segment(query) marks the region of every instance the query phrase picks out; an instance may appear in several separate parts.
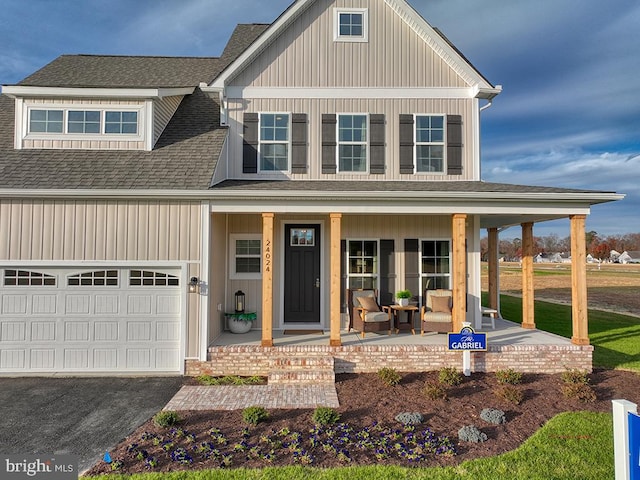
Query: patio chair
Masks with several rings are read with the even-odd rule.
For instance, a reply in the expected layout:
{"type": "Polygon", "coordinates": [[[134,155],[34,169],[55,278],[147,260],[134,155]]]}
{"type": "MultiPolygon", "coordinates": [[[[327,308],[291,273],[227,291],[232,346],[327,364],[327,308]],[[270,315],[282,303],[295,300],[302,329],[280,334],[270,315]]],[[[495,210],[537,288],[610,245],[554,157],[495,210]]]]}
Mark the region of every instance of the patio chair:
{"type": "Polygon", "coordinates": [[[377,299],[377,290],[369,289],[347,289],[349,320],[349,332],[352,328],[362,333],[362,338],[365,338],[365,332],[381,332],[387,330],[389,335],[391,334],[392,316],[391,309],[387,306],[379,306],[377,299]]]}
{"type": "Polygon", "coordinates": [[[451,290],[439,289],[434,290],[426,290],[424,295],[425,303],[421,310],[421,335],[430,331],[441,333],[447,333],[453,331],[452,310],[452,305],[453,293],[451,290]]]}

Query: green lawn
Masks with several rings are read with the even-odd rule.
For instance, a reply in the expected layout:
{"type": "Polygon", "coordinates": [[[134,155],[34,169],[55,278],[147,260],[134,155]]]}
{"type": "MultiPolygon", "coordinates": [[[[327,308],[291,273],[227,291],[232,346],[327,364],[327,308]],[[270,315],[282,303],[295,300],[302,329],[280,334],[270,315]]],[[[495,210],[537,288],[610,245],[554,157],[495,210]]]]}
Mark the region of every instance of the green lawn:
{"type": "MultiPolygon", "coordinates": [[[[611,414],[587,412],[568,412],[557,415],[516,450],[499,456],[467,461],[456,467],[438,468],[410,468],[381,466],[328,469],[317,469],[302,467],[269,468],[257,470],[222,470],[177,472],[166,474],[119,475],[115,478],[125,480],[320,480],[417,479],[451,480],[456,479],[493,480],[573,480],[577,478],[584,480],[600,480],[614,477],[612,418],[611,414]]],[[[113,476],[102,476],[102,480],[113,480],[113,476]]]]}
{"type": "MultiPolygon", "coordinates": [[[[594,366],[617,368],[640,371],[640,320],[636,317],[589,309],[589,335],[591,342],[595,347],[593,359],[594,366]]],[[[572,334],[571,307],[567,305],[561,305],[539,301],[535,301],[535,314],[536,328],[570,338],[572,334]]],[[[518,323],[522,322],[522,298],[502,294],[500,298],[501,306],[501,313],[504,318],[518,323]]],[[[486,293],[483,293],[483,305],[487,301],[486,293]]]]}

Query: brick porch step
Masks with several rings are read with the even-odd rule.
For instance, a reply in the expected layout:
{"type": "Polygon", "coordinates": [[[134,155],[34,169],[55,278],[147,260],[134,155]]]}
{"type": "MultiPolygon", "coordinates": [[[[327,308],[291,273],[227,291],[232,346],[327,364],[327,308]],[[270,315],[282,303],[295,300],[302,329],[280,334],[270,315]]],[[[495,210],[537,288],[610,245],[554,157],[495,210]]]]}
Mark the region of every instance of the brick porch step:
{"type": "Polygon", "coordinates": [[[334,357],[328,356],[283,357],[275,357],[270,360],[270,365],[268,379],[269,384],[335,384],[334,357]]]}

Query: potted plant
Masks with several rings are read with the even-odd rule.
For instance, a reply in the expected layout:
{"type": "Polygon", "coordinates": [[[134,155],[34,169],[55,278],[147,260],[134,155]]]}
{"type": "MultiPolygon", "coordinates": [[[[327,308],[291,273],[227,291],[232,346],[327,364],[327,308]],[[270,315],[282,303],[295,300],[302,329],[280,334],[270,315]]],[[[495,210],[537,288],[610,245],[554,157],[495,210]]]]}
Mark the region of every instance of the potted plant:
{"type": "Polygon", "coordinates": [[[398,300],[398,304],[401,306],[408,306],[409,300],[410,299],[412,295],[410,291],[408,290],[400,290],[396,293],[396,297],[398,300]]]}
{"type": "Polygon", "coordinates": [[[247,333],[252,327],[252,323],[256,318],[256,312],[242,312],[240,313],[234,313],[226,314],[228,326],[229,330],[233,333],[247,333]]]}

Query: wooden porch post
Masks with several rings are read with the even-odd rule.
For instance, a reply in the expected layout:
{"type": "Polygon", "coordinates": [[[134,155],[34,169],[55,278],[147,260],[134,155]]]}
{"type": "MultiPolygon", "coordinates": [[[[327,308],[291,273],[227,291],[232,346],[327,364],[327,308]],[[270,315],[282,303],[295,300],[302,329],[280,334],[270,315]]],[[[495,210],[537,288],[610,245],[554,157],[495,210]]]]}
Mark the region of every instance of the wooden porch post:
{"type": "Polygon", "coordinates": [[[462,327],[462,323],[466,320],[466,225],[467,214],[455,214],[452,216],[453,260],[452,270],[453,276],[453,308],[452,310],[453,330],[458,333],[462,327]]]}
{"type": "Polygon", "coordinates": [[[586,270],[586,250],[585,227],[586,215],[574,215],[570,217],[571,225],[571,261],[572,283],[572,343],[578,345],[589,345],[588,328],[588,316],[586,270]]]}
{"type": "Polygon", "coordinates": [[[335,347],[341,346],[341,340],[340,331],[341,321],[340,300],[341,294],[340,290],[341,280],[341,222],[342,214],[338,213],[330,213],[330,220],[331,225],[330,230],[331,241],[330,248],[330,346],[335,347]]]}
{"type": "Polygon", "coordinates": [[[498,261],[499,251],[499,243],[498,228],[488,228],[488,283],[489,305],[491,309],[499,310],[499,265],[498,261]]]}
{"type": "Polygon", "coordinates": [[[522,304],[523,308],[522,317],[522,328],[535,329],[534,304],[533,265],[533,223],[522,223],[522,304]]]}
{"type": "Polygon", "coordinates": [[[262,338],[261,345],[264,347],[273,347],[273,246],[274,224],[274,213],[262,213],[263,227],[263,233],[262,237],[263,247],[262,297],[262,338]]]}

